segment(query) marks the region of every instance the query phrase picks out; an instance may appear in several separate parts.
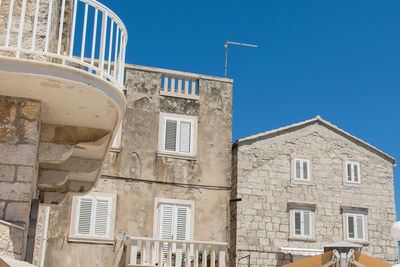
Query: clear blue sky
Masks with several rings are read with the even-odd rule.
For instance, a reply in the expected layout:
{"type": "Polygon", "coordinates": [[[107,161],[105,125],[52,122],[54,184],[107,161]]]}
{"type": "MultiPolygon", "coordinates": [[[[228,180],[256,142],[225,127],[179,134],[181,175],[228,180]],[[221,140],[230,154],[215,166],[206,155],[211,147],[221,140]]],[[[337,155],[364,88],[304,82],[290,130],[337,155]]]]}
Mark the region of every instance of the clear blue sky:
{"type": "MultiPolygon", "coordinates": [[[[400,1],[352,0],[325,1],[317,0],[295,1],[278,0],[258,1],[210,0],[194,1],[167,1],[99,0],[116,12],[126,24],[129,34],[127,62],[137,64],[218,76],[224,76],[225,39],[258,44],[260,48],[231,47],[228,78],[234,78],[233,140],[311,118],[318,115],[400,160],[400,20],[400,1]]],[[[397,214],[400,219],[400,170],[395,167],[395,179],[397,214]]]]}

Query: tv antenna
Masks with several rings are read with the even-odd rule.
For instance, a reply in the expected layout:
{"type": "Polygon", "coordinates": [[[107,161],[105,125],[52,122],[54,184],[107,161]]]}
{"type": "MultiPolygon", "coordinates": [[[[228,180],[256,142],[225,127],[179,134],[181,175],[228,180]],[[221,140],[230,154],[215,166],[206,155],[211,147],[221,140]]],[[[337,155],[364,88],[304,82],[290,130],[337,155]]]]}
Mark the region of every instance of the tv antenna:
{"type": "Polygon", "coordinates": [[[225,59],[225,79],[227,76],[227,71],[228,55],[228,48],[229,44],[244,46],[257,48],[259,47],[258,45],[242,43],[235,42],[229,41],[227,40],[225,43],[225,48],[226,52],[225,59]]]}

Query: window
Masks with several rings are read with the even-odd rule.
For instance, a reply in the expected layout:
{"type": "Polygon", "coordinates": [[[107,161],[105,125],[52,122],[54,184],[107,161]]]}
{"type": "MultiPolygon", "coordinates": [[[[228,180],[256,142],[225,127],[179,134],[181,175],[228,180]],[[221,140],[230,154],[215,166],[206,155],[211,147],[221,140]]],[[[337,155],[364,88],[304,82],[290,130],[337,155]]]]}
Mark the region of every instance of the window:
{"type": "Polygon", "coordinates": [[[292,237],[304,237],[308,238],[312,237],[312,210],[310,209],[304,209],[296,208],[291,210],[291,229],[292,237]]]}
{"type": "Polygon", "coordinates": [[[315,221],[314,214],[315,216],[316,203],[308,203],[288,202],[289,218],[289,239],[294,240],[300,240],[315,241],[315,221]]]}
{"type": "Polygon", "coordinates": [[[193,235],[194,223],[194,202],[187,200],[170,199],[156,198],[156,205],[154,225],[156,227],[154,230],[154,236],[162,239],[183,240],[190,240],[193,235]]]}
{"type": "Polygon", "coordinates": [[[73,200],[69,240],[74,241],[78,241],[83,239],[104,240],[113,241],[116,200],[116,196],[112,194],[96,193],[92,193],[84,196],[74,196],[73,200]]]}
{"type": "Polygon", "coordinates": [[[351,183],[360,183],[360,170],[359,163],[355,162],[346,162],[346,182],[351,183]]]}
{"type": "Polygon", "coordinates": [[[310,160],[299,159],[295,159],[294,162],[294,180],[301,181],[308,181],[310,180],[309,161],[310,160]]]}
{"type": "MultiPolygon", "coordinates": [[[[156,198],[155,200],[154,221],[153,236],[159,239],[178,240],[184,241],[185,240],[191,240],[193,236],[194,224],[194,201],[188,200],[169,199],[161,198],[156,198]]],[[[175,253],[178,249],[183,251],[187,250],[185,245],[173,243],[171,247],[173,253],[175,253]]],[[[163,261],[167,261],[168,243],[163,243],[161,249],[163,252],[163,261]]],[[[160,249],[157,244],[156,250],[160,249]]]]}
{"type": "Polygon", "coordinates": [[[182,240],[190,240],[190,206],[184,205],[170,204],[164,203],[160,203],[160,224],[159,228],[160,230],[159,234],[159,238],[163,239],[182,240]]]}
{"type": "Polygon", "coordinates": [[[346,212],[344,217],[345,219],[346,238],[349,240],[357,240],[362,241],[366,239],[365,230],[365,214],[355,213],[348,213],[346,212]]]}
{"type": "Polygon", "coordinates": [[[197,117],[160,113],[160,136],[161,142],[159,142],[159,152],[178,154],[183,155],[187,155],[191,156],[195,154],[196,148],[196,143],[197,117]]]}

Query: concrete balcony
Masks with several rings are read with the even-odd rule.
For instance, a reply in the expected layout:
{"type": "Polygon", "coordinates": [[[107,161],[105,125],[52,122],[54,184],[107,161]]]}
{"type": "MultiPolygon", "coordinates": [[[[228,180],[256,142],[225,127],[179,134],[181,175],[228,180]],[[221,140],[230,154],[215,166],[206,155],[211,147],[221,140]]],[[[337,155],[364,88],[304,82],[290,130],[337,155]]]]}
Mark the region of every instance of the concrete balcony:
{"type": "Polygon", "coordinates": [[[40,102],[40,136],[37,161],[39,166],[38,188],[43,192],[60,193],[88,191],[98,180],[105,155],[109,149],[120,125],[125,109],[125,99],[123,91],[126,43],[128,38],[126,28],[116,14],[103,5],[93,0],[0,0],[0,81],[0,96],[36,100],[40,102]]]}
{"type": "Polygon", "coordinates": [[[204,241],[198,241],[190,240],[186,241],[138,237],[127,237],[126,267],[155,266],[163,266],[170,267],[174,266],[197,267],[201,266],[204,267],[223,267],[227,266],[227,243],[222,242],[204,241]]]}

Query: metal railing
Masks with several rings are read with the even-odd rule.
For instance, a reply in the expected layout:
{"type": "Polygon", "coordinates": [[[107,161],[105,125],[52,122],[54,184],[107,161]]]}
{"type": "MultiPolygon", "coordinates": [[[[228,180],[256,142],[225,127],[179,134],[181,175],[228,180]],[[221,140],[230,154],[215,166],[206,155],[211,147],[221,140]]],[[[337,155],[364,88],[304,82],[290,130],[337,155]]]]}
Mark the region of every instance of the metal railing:
{"type": "Polygon", "coordinates": [[[127,237],[127,261],[126,266],[131,267],[143,266],[190,267],[226,267],[226,259],[227,243],[222,242],[200,241],[184,241],[161,239],[141,237],[127,237]]]}
{"type": "Polygon", "coordinates": [[[123,23],[118,16],[105,6],[94,0],[0,0],[0,17],[5,17],[6,28],[0,27],[0,55],[2,56],[63,65],[80,69],[94,75],[98,76],[122,90],[124,80],[125,54],[128,37],[127,31],[123,23]]]}

